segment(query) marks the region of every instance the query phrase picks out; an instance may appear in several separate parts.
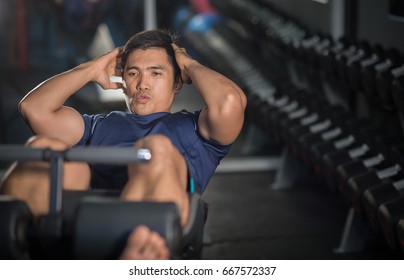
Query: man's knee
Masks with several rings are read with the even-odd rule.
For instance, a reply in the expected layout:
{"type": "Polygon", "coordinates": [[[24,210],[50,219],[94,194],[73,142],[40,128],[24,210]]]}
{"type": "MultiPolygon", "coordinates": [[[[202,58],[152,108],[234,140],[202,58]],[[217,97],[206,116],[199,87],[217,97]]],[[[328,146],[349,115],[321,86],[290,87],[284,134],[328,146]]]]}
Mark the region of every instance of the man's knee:
{"type": "Polygon", "coordinates": [[[186,177],[187,166],[184,158],[177,148],[167,136],[158,134],[156,135],[151,135],[141,139],[135,144],[135,148],[141,148],[150,149],[151,153],[151,160],[146,164],[141,164],[129,165],[129,174],[137,174],[141,173],[146,174],[148,170],[154,174],[161,174],[166,172],[170,172],[177,175],[179,174],[181,178],[185,176],[186,177]],[[140,173],[138,169],[144,169],[140,173]]]}
{"type": "Polygon", "coordinates": [[[70,147],[69,146],[69,145],[63,141],[56,138],[54,138],[43,136],[33,136],[26,142],[26,146],[32,148],[48,148],[56,150],[64,150],[70,147]]]}
{"type": "Polygon", "coordinates": [[[150,149],[152,154],[152,160],[158,162],[167,161],[165,160],[170,160],[177,157],[183,157],[178,150],[173,144],[171,140],[165,135],[155,134],[157,135],[151,135],[144,138],[140,141],[135,144],[135,148],[143,148],[150,149]]]}
{"type": "MultiPolygon", "coordinates": [[[[63,179],[63,183],[64,189],[73,190],[84,190],[88,189],[89,184],[90,180],[90,170],[88,164],[83,162],[68,162],[64,164],[63,174],[64,173],[63,179]]],[[[40,148],[38,149],[48,148],[53,150],[62,151],[71,147],[68,144],[61,140],[54,138],[43,136],[33,136],[27,141],[26,146],[32,148],[40,148]]],[[[38,166],[44,163],[37,163],[38,166]]],[[[47,169],[46,176],[48,176],[48,171],[47,169]]]]}

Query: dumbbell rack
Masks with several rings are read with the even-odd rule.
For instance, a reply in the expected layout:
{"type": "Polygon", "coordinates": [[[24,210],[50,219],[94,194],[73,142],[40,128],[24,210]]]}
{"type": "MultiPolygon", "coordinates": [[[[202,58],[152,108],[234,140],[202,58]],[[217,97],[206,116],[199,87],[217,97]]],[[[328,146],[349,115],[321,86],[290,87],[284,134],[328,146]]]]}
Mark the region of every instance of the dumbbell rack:
{"type": "MultiPolygon", "coordinates": [[[[272,139],[287,145],[283,154],[284,164],[277,169],[278,183],[294,185],[296,174],[306,167],[313,169],[320,183],[330,187],[333,192],[340,193],[344,199],[347,194],[340,191],[341,169],[354,162],[363,166],[355,170],[361,173],[370,171],[374,168],[381,168],[379,174],[384,181],[390,179],[393,189],[399,190],[399,175],[388,177],[385,172],[399,172],[403,165],[401,160],[393,159],[393,164],[384,170],[383,165],[392,148],[404,143],[404,56],[395,49],[385,49],[379,44],[372,45],[364,40],[353,42],[343,38],[335,40],[326,34],[313,33],[262,1],[231,0],[226,2],[218,1],[211,1],[217,10],[241,26],[238,38],[231,37],[234,24],[216,24],[208,32],[195,36],[205,42],[201,48],[212,53],[209,60],[213,66],[240,84],[247,94],[248,102],[246,117],[272,139]],[[323,114],[322,118],[304,126],[311,119],[321,111],[333,112],[336,104],[344,107],[347,112],[331,121],[331,126],[316,135],[312,130],[324,124],[328,114],[323,114]],[[208,38],[203,40],[204,35],[213,34],[228,42],[214,47],[208,38]],[[325,99],[330,104],[310,107],[309,99],[325,99]],[[262,82],[247,83],[250,79],[249,73],[260,73],[262,82]],[[243,70],[236,66],[242,57],[251,65],[243,70]],[[381,144],[383,137],[396,138],[389,144],[381,144]],[[235,49],[238,54],[227,61],[227,53],[234,53],[235,49]],[[306,129],[310,127],[311,133],[300,134],[306,129]]],[[[346,253],[364,250],[366,243],[373,238],[380,239],[379,234],[372,231],[366,218],[354,208],[353,204],[349,211],[337,253],[346,253]]],[[[379,223],[386,240],[394,252],[399,251],[399,244],[404,252],[403,222],[404,216],[401,212],[404,207],[403,199],[395,202],[387,202],[378,208],[378,214],[384,222],[379,223]]],[[[345,178],[345,186],[350,178],[345,178]]]]}

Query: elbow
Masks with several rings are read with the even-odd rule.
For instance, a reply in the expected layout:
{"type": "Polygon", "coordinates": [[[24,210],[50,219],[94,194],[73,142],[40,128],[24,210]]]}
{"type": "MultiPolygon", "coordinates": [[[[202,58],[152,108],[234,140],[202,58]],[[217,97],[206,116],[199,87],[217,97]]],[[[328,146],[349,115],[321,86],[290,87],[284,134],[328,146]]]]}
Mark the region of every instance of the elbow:
{"type": "Polygon", "coordinates": [[[28,113],[30,107],[28,103],[25,99],[23,99],[19,102],[18,106],[18,110],[20,114],[24,120],[27,120],[27,116],[29,115],[29,111],[28,113]]]}
{"type": "Polygon", "coordinates": [[[23,119],[31,129],[33,124],[40,122],[43,117],[43,116],[39,110],[35,109],[35,106],[28,101],[30,100],[22,99],[18,105],[18,110],[20,114],[23,119]]]}
{"type": "Polygon", "coordinates": [[[247,105],[247,100],[246,96],[242,90],[240,88],[236,87],[232,92],[228,94],[226,98],[226,102],[224,102],[222,110],[221,110],[223,114],[227,114],[234,115],[234,113],[238,113],[242,115],[244,115],[245,110],[247,105]]]}
{"type": "Polygon", "coordinates": [[[243,110],[243,112],[244,112],[247,106],[247,98],[244,92],[239,88],[238,87],[238,92],[240,100],[240,104],[243,110]]]}
{"type": "Polygon", "coordinates": [[[20,102],[18,105],[18,110],[22,118],[31,130],[32,132],[33,130],[32,125],[35,121],[35,112],[32,111],[32,108],[29,103],[24,99],[20,101],[20,102]]]}

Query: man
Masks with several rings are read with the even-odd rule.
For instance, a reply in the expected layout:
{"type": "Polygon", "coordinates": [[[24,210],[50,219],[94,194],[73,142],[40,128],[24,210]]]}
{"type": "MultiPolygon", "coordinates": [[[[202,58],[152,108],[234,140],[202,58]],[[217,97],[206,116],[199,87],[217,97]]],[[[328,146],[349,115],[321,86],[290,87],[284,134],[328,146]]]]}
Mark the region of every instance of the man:
{"type": "MultiPolygon", "coordinates": [[[[242,128],[246,103],[246,97],[240,88],[224,76],[202,65],[190,57],[185,50],[176,45],[172,35],[165,31],[153,30],[135,34],[127,43],[123,49],[116,49],[93,60],[53,77],[39,85],[26,95],[20,103],[20,112],[36,136],[27,143],[31,147],[48,147],[62,150],[75,145],[96,145],[131,146],[150,149],[152,153],[152,159],[147,163],[122,167],[99,165],[88,166],[84,163],[65,163],[64,168],[64,189],[110,188],[121,189],[121,198],[125,200],[138,201],[146,200],[175,202],[178,207],[182,225],[187,222],[189,209],[188,192],[192,187],[189,180],[195,183],[197,191],[203,192],[221,159],[225,156],[242,128]],[[107,115],[81,115],[75,110],[64,105],[67,99],[89,82],[95,82],[105,89],[114,89],[123,88],[129,112],[112,112],[107,115]],[[169,113],[175,97],[184,82],[193,83],[207,106],[199,111],[193,113],[185,111],[169,113]],[[122,84],[110,80],[111,75],[122,76],[122,84]]],[[[21,163],[12,167],[5,179],[1,191],[12,195],[26,202],[35,215],[46,213],[48,209],[49,185],[48,170],[49,166],[43,163],[21,163]]],[[[163,239],[145,226],[138,226],[130,236],[122,258],[147,259],[163,259],[170,258],[163,239]]]]}

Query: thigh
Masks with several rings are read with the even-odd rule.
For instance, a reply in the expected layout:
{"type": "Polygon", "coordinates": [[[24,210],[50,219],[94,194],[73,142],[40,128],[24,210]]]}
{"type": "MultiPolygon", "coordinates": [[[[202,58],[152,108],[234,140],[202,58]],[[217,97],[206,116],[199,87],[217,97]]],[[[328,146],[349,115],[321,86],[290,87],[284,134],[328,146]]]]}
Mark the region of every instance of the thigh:
{"type": "MultiPolygon", "coordinates": [[[[88,164],[84,162],[66,162],[63,166],[63,188],[69,190],[85,190],[89,188],[90,176],[90,169],[88,164]]],[[[27,146],[33,148],[47,148],[58,151],[62,151],[67,149],[71,147],[63,141],[56,138],[52,138],[43,136],[34,136],[27,141],[27,146]]],[[[46,172],[49,172],[49,163],[39,162],[33,162],[28,164],[31,166],[40,166],[46,169],[46,172]]]]}

